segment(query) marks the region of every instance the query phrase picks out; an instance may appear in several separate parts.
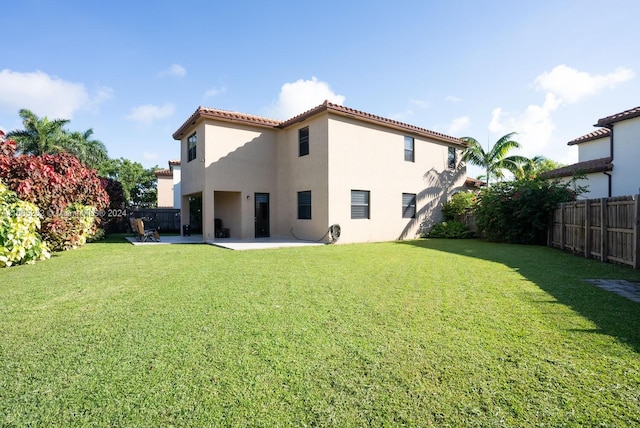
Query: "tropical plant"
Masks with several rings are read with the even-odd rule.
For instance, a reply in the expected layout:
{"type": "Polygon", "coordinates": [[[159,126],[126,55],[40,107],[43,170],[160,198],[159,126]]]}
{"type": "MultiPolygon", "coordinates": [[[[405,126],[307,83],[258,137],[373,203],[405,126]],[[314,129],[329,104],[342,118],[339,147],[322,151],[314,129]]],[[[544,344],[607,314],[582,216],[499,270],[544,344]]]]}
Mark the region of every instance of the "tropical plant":
{"type": "Polygon", "coordinates": [[[492,178],[501,179],[504,177],[504,169],[513,173],[518,170],[518,165],[527,162],[527,158],[522,156],[515,155],[507,156],[511,150],[519,148],[520,144],[511,138],[517,133],[513,132],[503,136],[494,144],[490,150],[486,151],[476,139],[469,137],[460,138],[469,145],[463,152],[462,160],[477,166],[483,167],[486,173],[484,177],[488,187],[492,178]]]}
{"type": "Polygon", "coordinates": [[[11,191],[15,191],[20,199],[35,204],[43,217],[41,232],[44,240],[48,242],[53,250],[73,248],[84,243],[98,228],[100,218],[104,217],[104,210],[108,207],[109,199],[95,170],[87,168],[74,156],[67,153],[49,154],[37,156],[29,155],[15,155],[16,142],[10,140],[0,143],[0,177],[11,191]]]}
{"type": "Polygon", "coordinates": [[[585,189],[575,186],[575,180],[564,182],[557,180],[546,180],[535,178],[498,183],[490,188],[482,189],[476,206],[474,210],[477,226],[487,240],[497,242],[504,242],[520,244],[545,244],[552,213],[558,203],[572,201],[585,189]]]}
{"type": "Polygon", "coordinates": [[[84,132],[72,132],[69,137],[72,141],[67,151],[79,158],[87,167],[97,169],[99,165],[108,159],[107,151],[105,145],[99,140],[92,139],[93,129],[89,129],[84,132]]]}
{"type": "Polygon", "coordinates": [[[15,193],[7,188],[5,184],[0,181],[0,267],[7,267],[19,264],[30,264],[50,257],[49,249],[38,233],[40,226],[39,210],[36,205],[19,199],[15,193]]]}
{"type": "Polygon", "coordinates": [[[455,220],[459,221],[463,219],[465,214],[471,209],[477,196],[471,192],[459,192],[454,195],[451,198],[448,202],[444,203],[442,209],[443,219],[446,221],[455,220]]]}
{"type": "Polygon", "coordinates": [[[452,220],[450,221],[445,221],[435,224],[426,237],[433,238],[462,239],[467,239],[473,237],[473,232],[469,230],[467,226],[459,221],[452,220]]]}
{"type": "Polygon", "coordinates": [[[541,173],[559,168],[564,165],[553,160],[542,156],[536,156],[530,159],[525,158],[521,161],[516,162],[516,168],[513,172],[515,179],[529,179],[537,177],[541,173]]]}
{"type": "Polygon", "coordinates": [[[66,152],[75,155],[83,164],[95,169],[100,163],[108,159],[106,148],[102,142],[92,139],[93,130],[89,129],[84,132],[69,132],[64,128],[71,121],[64,119],[55,119],[51,120],[46,117],[41,118],[28,109],[21,109],[18,115],[22,118],[24,129],[11,131],[7,134],[7,138],[17,141],[17,150],[24,154],[40,155],[66,152]]]}
{"type": "Polygon", "coordinates": [[[7,138],[17,141],[17,149],[22,153],[26,154],[39,155],[63,152],[72,144],[68,134],[64,128],[69,122],[69,120],[61,119],[50,120],[46,117],[40,118],[31,111],[27,109],[21,109],[18,114],[22,118],[24,130],[15,130],[8,133],[7,138]]]}

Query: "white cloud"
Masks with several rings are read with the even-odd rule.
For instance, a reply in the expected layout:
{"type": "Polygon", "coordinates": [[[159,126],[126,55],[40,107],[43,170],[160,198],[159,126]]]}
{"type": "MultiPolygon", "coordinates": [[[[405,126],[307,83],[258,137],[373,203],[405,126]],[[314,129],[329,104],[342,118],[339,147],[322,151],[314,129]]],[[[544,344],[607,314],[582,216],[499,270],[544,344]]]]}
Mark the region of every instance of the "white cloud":
{"type": "Polygon", "coordinates": [[[96,109],[102,103],[112,97],[112,89],[104,87],[99,88],[95,95],[91,95],[87,90],[84,84],[67,81],[40,71],[21,73],[4,68],[0,73],[0,108],[16,112],[22,108],[27,108],[39,116],[46,116],[50,118],[56,118],[71,119],[77,110],[88,109],[96,109]]]}
{"type": "Polygon", "coordinates": [[[269,110],[270,116],[280,119],[288,119],[321,104],[326,100],[336,104],[342,105],[345,101],[345,97],[337,94],[332,91],[328,83],[318,80],[315,76],[310,80],[303,80],[301,79],[291,83],[286,83],[282,86],[277,100],[269,110]]]}
{"type": "Polygon", "coordinates": [[[213,87],[208,90],[204,93],[204,97],[205,99],[217,96],[218,95],[226,92],[226,87],[222,86],[224,87],[216,88],[218,87],[213,87]]]}
{"type": "Polygon", "coordinates": [[[492,118],[488,128],[491,133],[497,134],[498,138],[510,132],[517,132],[516,141],[520,142],[522,155],[530,157],[542,154],[545,148],[549,143],[556,126],[552,118],[552,113],[559,107],[560,102],[552,93],[548,93],[542,106],[536,105],[529,105],[522,113],[512,113],[504,112],[501,108],[497,108],[492,111],[492,118]]]}
{"type": "Polygon", "coordinates": [[[456,96],[452,96],[450,95],[445,97],[445,100],[451,102],[460,102],[461,100],[462,99],[456,96]]]}
{"type": "Polygon", "coordinates": [[[150,104],[134,107],[129,115],[126,116],[126,119],[132,121],[137,122],[143,125],[151,125],[156,120],[165,119],[173,115],[175,108],[172,103],[165,103],[162,105],[156,105],[150,104]]]}
{"type": "Polygon", "coordinates": [[[553,119],[553,113],[563,105],[576,103],[590,96],[596,95],[604,90],[612,88],[634,77],[633,71],[623,68],[619,68],[605,75],[593,75],[587,72],[579,71],[565,65],[558,65],[550,71],[540,74],[535,80],[536,89],[546,91],[542,105],[531,104],[523,112],[505,112],[500,106],[492,111],[492,117],[488,128],[490,132],[496,134],[496,139],[507,133],[514,131],[518,133],[516,139],[521,145],[520,154],[530,157],[543,154],[552,158],[556,157],[566,158],[566,144],[551,144],[556,125],[553,119]]]}
{"type": "Polygon", "coordinates": [[[186,70],[182,65],[176,64],[172,64],[169,68],[162,71],[157,74],[161,77],[171,76],[180,77],[184,77],[186,74],[186,70]]]}
{"type": "Polygon", "coordinates": [[[471,122],[469,117],[463,116],[462,117],[456,118],[451,122],[447,128],[446,134],[454,136],[459,136],[462,132],[468,128],[471,122]]]}
{"type": "Polygon", "coordinates": [[[603,89],[610,89],[633,78],[635,73],[632,70],[621,67],[605,75],[593,75],[586,72],[582,72],[562,64],[555,67],[550,72],[545,72],[534,79],[538,89],[546,91],[554,94],[562,101],[568,103],[575,103],[586,97],[600,93],[603,89]]]}

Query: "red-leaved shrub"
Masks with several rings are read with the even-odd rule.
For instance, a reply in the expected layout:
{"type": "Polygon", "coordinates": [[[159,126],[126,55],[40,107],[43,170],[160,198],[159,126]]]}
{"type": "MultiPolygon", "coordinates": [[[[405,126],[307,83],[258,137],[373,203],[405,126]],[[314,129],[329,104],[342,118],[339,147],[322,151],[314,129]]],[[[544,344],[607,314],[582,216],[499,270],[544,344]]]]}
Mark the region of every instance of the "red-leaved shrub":
{"type": "Polygon", "coordinates": [[[95,170],[87,168],[74,156],[67,153],[51,154],[38,156],[30,155],[16,155],[16,143],[10,140],[0,141],[0,177],[7,187],[17,193],[18,197],[22,200],[34,203],[39,208],[42,219],[42,233],[44,240],[50,243],[52,249],[56,250],[72,248],[83,244],[88,236],[95,232],[102,220],[102,214],[109,205],[109,198],[95,170]],[[88,226],[86,217],[93,217],[94,221],[88,226]]]}

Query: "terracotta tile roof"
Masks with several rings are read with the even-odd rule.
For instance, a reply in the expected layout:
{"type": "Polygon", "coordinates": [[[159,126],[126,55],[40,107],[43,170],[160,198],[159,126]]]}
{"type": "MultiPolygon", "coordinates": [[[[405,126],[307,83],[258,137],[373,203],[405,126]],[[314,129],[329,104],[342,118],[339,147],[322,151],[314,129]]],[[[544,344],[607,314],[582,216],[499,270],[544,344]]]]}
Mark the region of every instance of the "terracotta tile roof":
{"type": "Polygon", "coordinates": [[[229,122],[244,123],[271,128],[275,127],[282,122],[277,120],[231,111],[203,107],[201,106],[195,111],[173,135],[174,139],[179,140],[184,133],[190,126],[195,125],[200,118],[210,118],[229,122]]]}
{"type": "Polygon", "coordinates": [[[612,157],[605,157],[581,162],[553,170],[542,173],[539,177],[546,178],[552,178],[569,177],[578,172],[586,174],[600,172],[609,171],[613,170],[612,157]]]}
{"type": "Polygon", "coordinates": [[[285,121],[281,121],[235,112],[209,108],[199,107],[173,135],[174,139],[179,140],[190,126],[194,126],[200,118],[210,118],[224,121],[245,123],[270,128],[278,128],[283,129],[326,111],[346,117],[352,117],[365,122],[377,124],[382,126],[407,132],[417,135],[456,145],[463,148],[467,147],[466,143],[457,138],[415,126],[332,103],[326,101],[320,105],[285,121]]]}
{"type": "Polygon", "coordinates": [[[324,103],[310,110],[281,123],[279,127],[284,128],[295,124],[322,112],[326,111],[346,117],[352,117],[370,123],[376,124],[390,128],[404,131],[445,142],[457,145],[463,148],[467,147],[466,143],[459,139],[451,136],[401,122],[335,104],[325,101],[324,103]]]}
{"type": "Polygon", "coordinates": [[[614,123],[617,122],[637,117],[640,117],[640,106],[603,118],[599,119],[596,125],[593,126],[605,127],[614,123]]]}
{"type": "Polygon", "coordinates": [[[610,130],[607,128],[601,128],[590,133],[586,134],[568,142],[567,145],[575,145],[590,141],[596,140],[602,138],[610,136],[610,130]]]}
{"type": "Polygon", "coordinates": [[[468,187],[472,187],[479,188],[487,185],[484,181],[480,180],[470,177],[466,177],[465,181],[465,185],[468,187]]]}
{"type": "Polygon", "coordinates": [[[169,166],[180,166],[181,162],[180,160],[169,160],[168,162],[169,166]]]}
{"type": "Polygon", "coordinates": [[[173,176],[173,172],[169,169],[162,169],[154,171],[154,173],[156,176],[157,177],[171,177],[173,176]]]}

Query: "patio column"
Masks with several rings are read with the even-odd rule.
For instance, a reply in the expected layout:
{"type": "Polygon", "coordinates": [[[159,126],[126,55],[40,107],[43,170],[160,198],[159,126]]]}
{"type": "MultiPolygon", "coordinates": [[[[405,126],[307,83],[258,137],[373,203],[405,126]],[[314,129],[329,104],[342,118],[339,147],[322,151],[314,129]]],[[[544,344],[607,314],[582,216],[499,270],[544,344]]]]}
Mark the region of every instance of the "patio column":
{"type": "Polygon", "coordinates": [[[182,233],[182,226],[190,224],[190,211],[189,196],[181,196],[180,220],[180,233],[182,233]]]}
{"type": "Polygon", "coordinates": [[[212,241],[215,237],[214,210],[214,192],[210,190],[202,192],[202,219],[203,239],[206,241],[212,241]]]}

